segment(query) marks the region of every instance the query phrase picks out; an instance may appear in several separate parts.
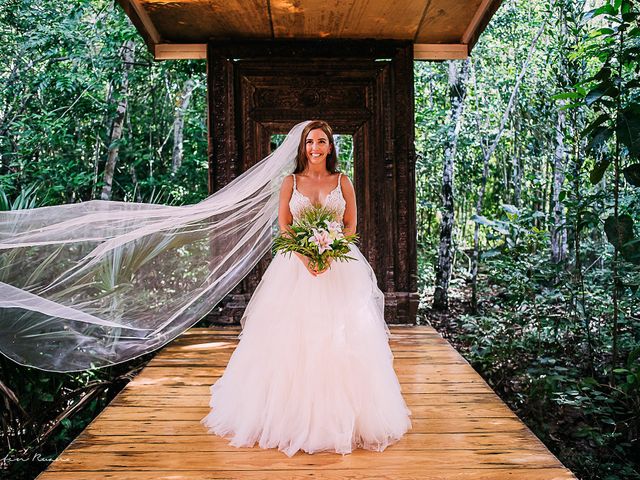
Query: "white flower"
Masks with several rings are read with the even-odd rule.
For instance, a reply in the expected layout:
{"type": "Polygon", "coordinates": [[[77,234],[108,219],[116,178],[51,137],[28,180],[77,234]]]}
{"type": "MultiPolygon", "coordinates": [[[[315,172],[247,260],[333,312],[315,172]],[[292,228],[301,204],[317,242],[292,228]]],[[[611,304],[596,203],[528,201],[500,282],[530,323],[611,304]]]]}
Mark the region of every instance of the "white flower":
{"type": "Polygon", "coordinates": [[[327,226],[330,240],[332,242],[337,239],[341,239],[344,238],[344,234],[342,232],[342,227],[340,223],[336,221],[332,221],[326,220],[325,223],[327,226]]]}
{"type": "Polygon", "coordinates": [[[329,234],[326,230],[322,229],[321,230],[313,229],[313,235],[310,239],[310,242],[316,244],[318,251],[321,255],[325,250],[333,250],[330,246],[332,242],[329,234]]]}

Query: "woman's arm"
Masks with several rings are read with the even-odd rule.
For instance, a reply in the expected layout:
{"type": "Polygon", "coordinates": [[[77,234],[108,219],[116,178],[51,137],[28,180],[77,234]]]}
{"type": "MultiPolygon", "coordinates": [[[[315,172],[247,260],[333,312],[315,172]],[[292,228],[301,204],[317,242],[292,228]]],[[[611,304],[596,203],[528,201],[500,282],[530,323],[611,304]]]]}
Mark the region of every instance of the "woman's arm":
{"type": "MultiPolygon", "coordinates": [[[[343,174],[340,179],[342,192],[346,203],[345,210],[343,217],[343,226],[344,224],[343,233],[346,235],[351,235],[356,232],[357,222],[357,208],[354,188],[349,178],[343,174]]],[[[332,264],[333,258],[329,257],[327,263],[328,267],[332,264]]],[[[327,269],[317,272],[322,273],[327,269]]]]}
{"type": "MultiPolygon", "coordinates": [[[[293,191],[293,179],[291,175],[287,175],[284,179],[280,190],[279,201],[278,221],[281,234],[285,232],[292,232],[290,227],[293,221],[293,217],[290,209],[289,204],[293,191]]],[[[293,252],[305,266],[310,273],[315,276],[317,273],[309,268],[309,259],[305,256],[297,252],[293,252]]]]}
{"type": "Polygon", "coordinates": [[[341,178],[341,188],[346,204],[343,220],[344,227],[343,231],[345,235],[351,235],[356,233],[357,221],[357,210],[355,192],[352,182],[344,173],[341,178]]]}
{"type": "Polygon", "coordinates": [[[293,179],[291,175],[287,175],[284,179],[281,186],[279,197],[279,204],[278,221],[281,234],[286,231],[291,232],[290,228],[289,228],[293,221],[293,218],[289,206],[289,202],[293,192],[293,179]]]}

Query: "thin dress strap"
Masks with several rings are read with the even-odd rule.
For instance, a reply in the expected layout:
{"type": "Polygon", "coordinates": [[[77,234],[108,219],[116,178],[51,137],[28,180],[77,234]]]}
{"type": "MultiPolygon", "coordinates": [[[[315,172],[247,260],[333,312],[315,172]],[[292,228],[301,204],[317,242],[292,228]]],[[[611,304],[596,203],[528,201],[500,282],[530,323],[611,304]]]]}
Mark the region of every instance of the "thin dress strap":
{"type": "Polygon", "coordinates": [[[338,187],[341,191],[341,179],[342,173],[339,173],[338,182],[337,189],[338,187]]]}
{"type": "Polygon", "coordinates": [[[295,173],[292,174],[293,178],[293,187],[295,191],[296,189],[296,178],[295,173]]]}

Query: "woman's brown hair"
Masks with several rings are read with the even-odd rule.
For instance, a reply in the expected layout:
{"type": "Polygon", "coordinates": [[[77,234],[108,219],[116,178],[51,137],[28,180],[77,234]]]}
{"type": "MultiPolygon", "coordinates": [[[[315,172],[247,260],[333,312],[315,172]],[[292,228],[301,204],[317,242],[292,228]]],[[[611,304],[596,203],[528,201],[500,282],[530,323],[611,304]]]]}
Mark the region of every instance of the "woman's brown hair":
{"type": "Polygon", "coordinates": [[[331,151],[327,156],[326,163],[326,167],[329,172],[333,174],[338,173],[337,166],[336,167],[337,161],[336,150],[334,142],[332,129],[327,122],[320,120],[314,120],[305,126],[302,132],[297,155],[296,163],[296,167],[293,173],[301,173],[306,169],[308,162],[306,154],[306,140],[310,131],[317,129],[321,129],[327,136],[331,147],[331,151]]]}

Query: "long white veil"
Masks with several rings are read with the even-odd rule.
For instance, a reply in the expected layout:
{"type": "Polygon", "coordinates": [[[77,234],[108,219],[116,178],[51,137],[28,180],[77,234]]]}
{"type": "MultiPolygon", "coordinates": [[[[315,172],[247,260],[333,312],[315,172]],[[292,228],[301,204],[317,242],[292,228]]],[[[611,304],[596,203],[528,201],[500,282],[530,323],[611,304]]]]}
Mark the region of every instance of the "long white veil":
{"type": "Polygon", "coordinates": [[[121,363],[159,348],[193,325],[209,311],[245,277],[270,248],[278,211],[278,194],[283,177],[292,172],[302,131],[307,121],[293,127],[279,148],[223,188],[197,204],[177,207],[161,205],[95,200],[82,203],[23,210],[0,212],[0,352],[17,363],[48,371],[69,372],[121,363]]]}

